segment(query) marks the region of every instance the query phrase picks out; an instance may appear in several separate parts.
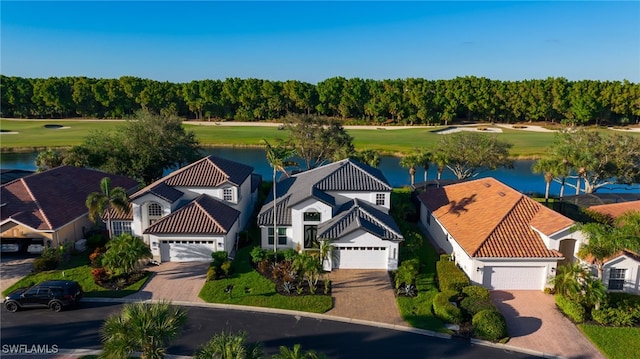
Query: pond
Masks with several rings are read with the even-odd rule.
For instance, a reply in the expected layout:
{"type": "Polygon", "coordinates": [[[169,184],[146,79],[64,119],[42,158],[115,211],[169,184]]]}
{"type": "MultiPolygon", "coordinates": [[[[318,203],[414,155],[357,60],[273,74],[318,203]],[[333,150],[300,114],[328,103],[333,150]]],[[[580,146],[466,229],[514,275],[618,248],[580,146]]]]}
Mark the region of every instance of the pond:
{"type": "MultiPolygon", "coordinates": [[[[493,177],[523,193],[528,194],[538,193],[543,194],[545,190],[545,184],[543,174],[532,174],[531,167],[535,161],[531,160],[516,160],[512,169],[500,169],[482,172],[478,177],[493,177]]],[[[204,155],[214,155],[250,165],[255,168],[255,172],[263,176],[264,180],[270,180],[272,176],[272,170],[267,161],[264,150],[260,148],[242,148],[214,147],[216,148],[205,148],[204,155]]],[[[393,187],[401,187],[410,183],[409,170],[400,166],[398,157],[383,156],[379,167],[393,187]]],[[[36,170],[35,161],[38,152],[29,152],[27,153],[9,153],[0,155],[0,168],[6,169],[36,170]]],[[[631,185],[613,185],[599,189],[597,193],[640,193],[640,184],[631,185]]],[[[437,179],[437,169],[436,165],[431,165],[428,174],[428,180],[437,179]]],[[[560,190],[560,184],[552,181],[550,191],[551,195],[558,195],[560,190]]],[[[423,180],[423,169],[418,167],[415,179],[417,183],[423,180]]],[[[453,179],[456,177],[446,168],[442,175],[442,179],[453,179]]],[[[575,189],[566,186],[565,195],[575,195],[575,189]]],[[[570,183],[575,183],[576,179],[569,179],[570,183]]]]}

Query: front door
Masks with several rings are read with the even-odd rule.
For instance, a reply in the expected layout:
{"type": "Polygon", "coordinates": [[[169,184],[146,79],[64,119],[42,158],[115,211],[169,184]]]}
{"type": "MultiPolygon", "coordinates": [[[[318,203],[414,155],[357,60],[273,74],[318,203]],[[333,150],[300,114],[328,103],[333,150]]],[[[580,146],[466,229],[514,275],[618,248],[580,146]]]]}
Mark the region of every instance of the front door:
{"type": "Polygon", "coordinates": [[[304,248],[307,249],[316,247],[317,241],[317,225],[305,225],[304,228],[304,248]]]}

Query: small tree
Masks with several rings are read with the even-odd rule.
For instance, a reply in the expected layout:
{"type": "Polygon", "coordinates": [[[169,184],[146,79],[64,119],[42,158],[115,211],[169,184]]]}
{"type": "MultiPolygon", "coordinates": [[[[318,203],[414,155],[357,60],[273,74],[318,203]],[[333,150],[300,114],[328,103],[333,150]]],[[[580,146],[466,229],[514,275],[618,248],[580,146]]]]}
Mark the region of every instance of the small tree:
{"type": "Polygon", "coordinates": [[[94,222],[101,216],[106,213],[107,226],[110,234],[111,230],[110,216],[109,209],[113,208],[124,213],[128,213],[130,209],[128,197],[125,189],[121,187],[111,188],[111,179],[108,177],[104,177],[101,181],[100,186],[101,192],[93,192],[88,195],[85,204],[89,211],[89,218],[94,222]]]}
{"type": "Polygon", "coordinates": [[[169,344],[178,334],[180,329],[187,319],[187,315],[184,310],[174,307],[168,302],[153,304],[139,302],[125,304],[120,314],[110,316],[105,322],[102,328],[103,351],[99,357],[106,358],[125,358],[137,351],[142,352],[142,359],[150,359],[163,358],[169,344]]]}
{"type": "Polygon", "coordinates": [[[578,251],[578,256],[583,259],[591,258],[597,269],[599,279],[602,280],[603,276],[603,269],[606,259],[612,256],[622,250],[629,248],[632,243],[625,236],[621,235],[621,230],[606,224],[593,222],[584,224],[578,224],[573,228],[582,232],[587,239],[586,243],[582,245],[578,251]]]}
{"type": "Polygon", "coordinates": [[[152,257],[150,249],[140,238],[127,234],[123,234],[114,238],[106,244],[107,251],[103,254],[102,265],[111,273],[115,275],[125,274],[128,275],[136,271],[138,267],[138,262],[142,259],[152,257]]]}
{"type": "Polygon", "coordinates": [[[246,344],[247,336],[246,332],[239,332],[235,334],[224,331],[216,335],[199,349],[196,352],[193,357],[195,359],[209,359],[213,358],[220,359],[258,359],[262,357],[263,353],[262,348],[260,343],[252,344],[246,344]]]}

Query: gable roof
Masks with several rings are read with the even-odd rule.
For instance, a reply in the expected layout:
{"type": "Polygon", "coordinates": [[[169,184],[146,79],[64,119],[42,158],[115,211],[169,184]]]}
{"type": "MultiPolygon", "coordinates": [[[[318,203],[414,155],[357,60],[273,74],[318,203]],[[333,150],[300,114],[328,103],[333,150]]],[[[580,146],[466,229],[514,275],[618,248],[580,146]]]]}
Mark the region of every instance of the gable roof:
{"type": "Polygon", "coordinates": [[[125,176],[114,175],[91,169],[68,166],[61,166],[42,172],[36,173],[10,182],[1,186],[0,199],[3,205],[0,209],[0,221],[11,219],[38,230],[55,230],[88,213],[85,203],[88,195],[94,192],[100,192],[100,182],[105,177],[110,177],[113,187],[121,187],[130,192],[137,188],[138,182],[125,176]]]}
{"type": "Polygon", "coordinates": [[[428,189],[419,196],[420,201],[424,204],[470,256],[475,257],[524,258],[557,258],[562,256],[557,252],[548,249],[537,231],[547,236],[572,226],[574,221],[546,207],[493,178],[484,178],[436,188],[428,189]]]}
{"type": "Polygon", "coordinates": [[[362,229],[384,240],[403,240],[403,237],[396,223],[390,215],[381,211],[361,200],[354,199],[341,206],[340,212],[329,221],[322,223],[318,226],[318,238],[327,238],[332,239],[339,238],[358,229],[362,229]]]}
{"type": "Polygon", "coordinates": [[[146,234],[226,234],[237,220],[240,214],[240,212],[217,200],[210,196],[203,194],[198,197],[180,209],[160,219],[147,228],[144,232],[146,234]]]}
{"type": "Polygon", "coordinates": [[[175,197],[177,193],[171,194],[165,193],[169,190],[161,186],[172,187],[217,187],[227,182],[239,186],[253,173],[253,167],[225,159],[216,156],[210,155],[179,169],[156,181],[134,194],[131,198],[133,199],[138,198],[147,193],[153,193],[163,198],[174,198],[171,202],[176,201],[175,197]]]}
{"type": "MultiPolygon", "coordinates": [[[[390,192],[392,188],[380,170],[360,163],[351,159],[346,159],[296,174],[277,182],[277,200],[276,209],[278,224],[285,225],[291,225],[291,207],[308,199],[314,199],[322,202],[334,208],[336,207],[335,198],[327,192],[335,191],[354,192],[390,192]]],[[[258,225],[267,225],[273,223],[273,194],[271,191],[258,215],[258,225]]]]}
{"type": "Polygon", "coordinates": [[[632,211],[640,211],[640,200],[636,200],[638,201],[634,201],[615,203],[610,204],[598,205],[588,207],[589,210],[603,214],[608,216],[614,219],[622,215],[627,212],[632,211]]]}

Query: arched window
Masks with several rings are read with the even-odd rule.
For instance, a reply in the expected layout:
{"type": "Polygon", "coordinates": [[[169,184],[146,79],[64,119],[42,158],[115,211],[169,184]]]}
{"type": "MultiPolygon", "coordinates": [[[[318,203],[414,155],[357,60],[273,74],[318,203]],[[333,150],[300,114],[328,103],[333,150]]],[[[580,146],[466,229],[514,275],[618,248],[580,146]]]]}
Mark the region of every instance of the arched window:
{"type": "Polygon", "coordinates": [[[308,212],[304,212],[303,220],[306,222],[320,222],[321,220],[321,214],[320,212],[312,211],[306,211],[308,212]]]}

